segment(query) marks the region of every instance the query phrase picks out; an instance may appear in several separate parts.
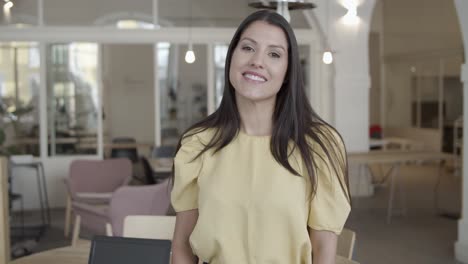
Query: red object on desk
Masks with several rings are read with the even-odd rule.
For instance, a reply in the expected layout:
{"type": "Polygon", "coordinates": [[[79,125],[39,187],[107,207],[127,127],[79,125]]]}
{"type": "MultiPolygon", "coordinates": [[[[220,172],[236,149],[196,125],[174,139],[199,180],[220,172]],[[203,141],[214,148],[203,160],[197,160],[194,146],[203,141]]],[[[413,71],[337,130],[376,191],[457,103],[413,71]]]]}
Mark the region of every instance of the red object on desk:
{"type": "Polygon", "coordinates": [[[369,137],[372,138],[378,138],[378,139],[382,138],[382,128],[378,125],[372,125],[371,127],[370,125],[369,134],[370,132],[369,137]]]}

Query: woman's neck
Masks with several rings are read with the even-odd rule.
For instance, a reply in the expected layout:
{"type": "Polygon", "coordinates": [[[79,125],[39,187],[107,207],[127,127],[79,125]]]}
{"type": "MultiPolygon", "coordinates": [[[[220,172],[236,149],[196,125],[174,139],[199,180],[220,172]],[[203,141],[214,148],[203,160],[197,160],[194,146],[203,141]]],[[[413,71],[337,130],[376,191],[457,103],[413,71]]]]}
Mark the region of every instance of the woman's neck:
{"type": "Polygon", "coordinates": [[[241,125],[240,129],[245,133],[249,135],[260,136],[271,135],[272,131],[273,121],[273,115],[275,102],[267,101],[257,101],[237,100],[237,105],[240,116],[241,121],[241,125]]]}

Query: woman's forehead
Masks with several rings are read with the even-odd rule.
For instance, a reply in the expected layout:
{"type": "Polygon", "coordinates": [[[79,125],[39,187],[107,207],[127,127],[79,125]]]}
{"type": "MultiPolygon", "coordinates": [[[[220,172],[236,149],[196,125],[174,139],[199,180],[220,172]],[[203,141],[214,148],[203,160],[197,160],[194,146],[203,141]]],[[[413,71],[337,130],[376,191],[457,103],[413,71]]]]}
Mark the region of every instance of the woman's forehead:
{"type": "Polygon", "coordinates": [[[287,37],[283,29],[278,26],[269,23],[265,21],[255,21],[248,26],[242,33],[240,39],[241,41],[246,39],[252,42],[269,45],[278,46],[282,46],[287,49],[288,43],[287,37]]]}

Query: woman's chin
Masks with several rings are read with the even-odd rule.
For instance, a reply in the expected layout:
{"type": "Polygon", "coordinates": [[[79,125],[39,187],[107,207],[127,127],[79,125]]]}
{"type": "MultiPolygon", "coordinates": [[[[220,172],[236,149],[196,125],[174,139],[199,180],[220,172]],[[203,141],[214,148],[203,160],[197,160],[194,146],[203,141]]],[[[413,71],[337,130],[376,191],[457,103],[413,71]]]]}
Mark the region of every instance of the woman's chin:
{"type": "Polygon", "coordinates": [[[276,96],[276,94],[264,94],[253,93],[249,94],[240,94],[237,96],[237,100],[240,100],[248,102],[262,102],[273,101],[274,103],[276,96]]]}

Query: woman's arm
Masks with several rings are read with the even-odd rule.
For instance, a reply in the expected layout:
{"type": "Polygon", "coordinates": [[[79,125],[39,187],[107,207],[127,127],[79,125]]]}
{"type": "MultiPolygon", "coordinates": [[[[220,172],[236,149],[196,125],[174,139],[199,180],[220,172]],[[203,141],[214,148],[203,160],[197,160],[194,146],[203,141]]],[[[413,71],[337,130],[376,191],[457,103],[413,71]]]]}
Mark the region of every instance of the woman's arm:
{"type": "Polygon", "coordinates": [[[198,208],[197,209],[185,211],[176,213],[176,222],[172,244],[172,264],[194,264],[198,263],[198,259],[193,253],[191,247],[189,243],[189,238],[194,228],[198,218],[198,208]]]}
{"type": "Polygon", "coordinates": [[[336,259],[336,255],[337,241],[338,236],[334,233],[330,231],[319,231],[309,228],[309,234],[312,246],[313,254],[313,264],[335,264],[336,259]]]}

